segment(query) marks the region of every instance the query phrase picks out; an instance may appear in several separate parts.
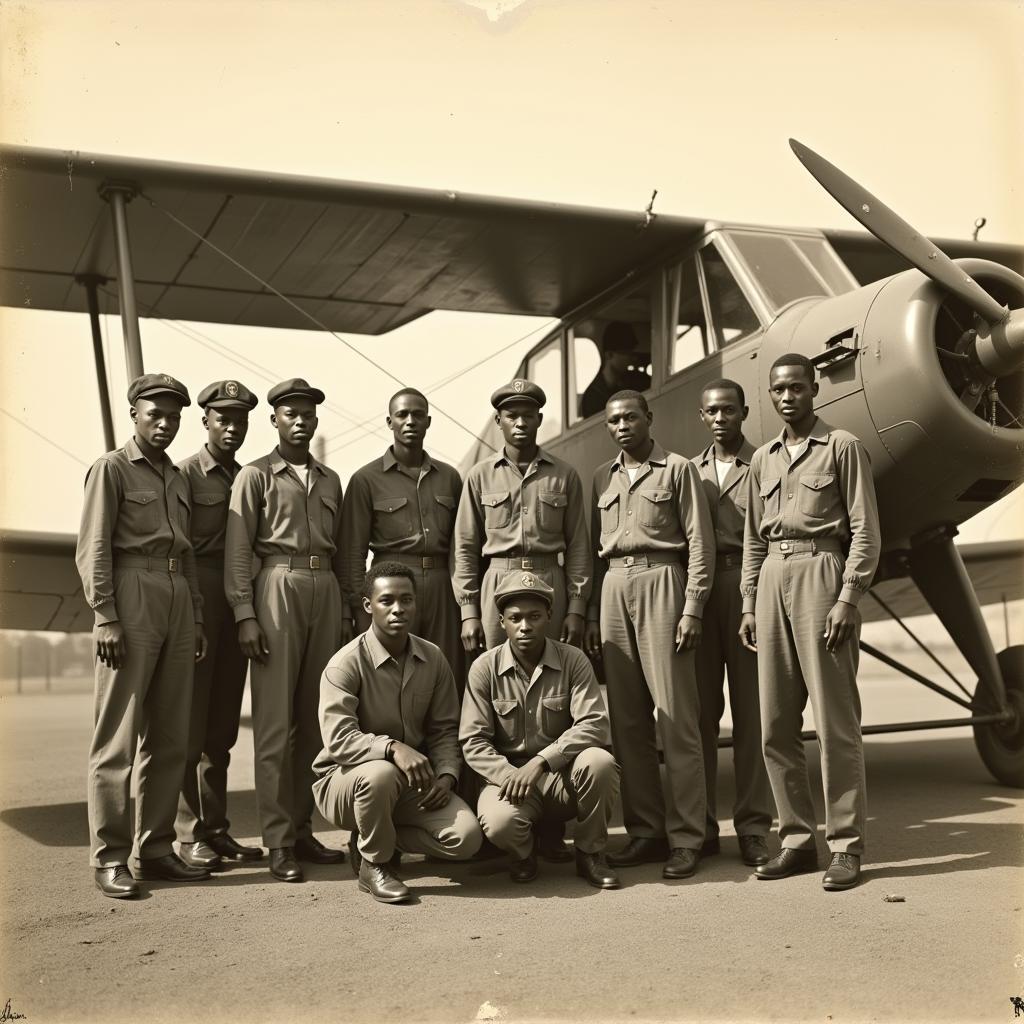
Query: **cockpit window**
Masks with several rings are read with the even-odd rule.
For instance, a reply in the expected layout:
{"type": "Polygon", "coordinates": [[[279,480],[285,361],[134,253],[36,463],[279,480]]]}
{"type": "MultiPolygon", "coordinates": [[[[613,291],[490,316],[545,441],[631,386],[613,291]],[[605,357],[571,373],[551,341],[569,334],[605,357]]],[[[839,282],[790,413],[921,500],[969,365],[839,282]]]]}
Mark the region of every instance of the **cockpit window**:
{"type": "Polygon", "coordinates": [[[709,310],[718,348],[722,348],[739,340],[760,329],[761,324],[715,245],[709,243],[699,253],[703,270],[709,310]]]}

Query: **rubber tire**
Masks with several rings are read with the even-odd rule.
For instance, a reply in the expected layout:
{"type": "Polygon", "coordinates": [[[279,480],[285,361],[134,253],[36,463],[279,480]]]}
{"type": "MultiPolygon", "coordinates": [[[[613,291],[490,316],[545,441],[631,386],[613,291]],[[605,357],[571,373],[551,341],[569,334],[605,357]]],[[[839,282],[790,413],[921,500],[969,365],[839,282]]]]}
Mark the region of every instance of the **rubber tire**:
{"type": "MultiPolygon", "coordinates": [[[[1005,649],[997,655],[1005,684],[1008,704],[1017,711],[1015,719],[1005,724],[977,725],[973,726],[975,742],[983,762],[997,781],[1008,786],[1024,788],[1024,645],[1017,645],[1005,649]]],[[[975,704],[979,709],[992,710],[994,701],[975,690],[975,704]]]]}

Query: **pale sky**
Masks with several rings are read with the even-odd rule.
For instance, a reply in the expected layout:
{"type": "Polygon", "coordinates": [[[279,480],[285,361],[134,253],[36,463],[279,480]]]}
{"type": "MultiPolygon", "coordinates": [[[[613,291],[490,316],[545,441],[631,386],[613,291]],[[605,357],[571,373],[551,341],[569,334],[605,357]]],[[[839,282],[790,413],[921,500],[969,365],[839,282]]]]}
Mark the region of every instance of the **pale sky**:
{"type": "MultiPolygon", "coordinates": [[[[8,143],[561,201],[641,210],[655,187],[659,212],[767,224],[855,227],[790,154],[786,139],[796,136],[845,169],[926,234],[968,238],[976,216],[987,217],[984,240],[1024,241],[1023,162],[1019,128],[1024,121],[1024,6],[1008,2],[622,2],[592,0],[370,2],[128,2],[30,0],[0,7],[0,139],[8,143]],[[512,9],[494,21],[484,7],[512,9]]],[[[5,471],[0,527],[75,530],[84,469],[103,449],[86,317],[0,309],[0,453],[5,471]],[[68,451],[59,451],[13,420],[14,415],[68,451]]],[[[264,395],[271,381],[301,374],[323,388],[332,402],[321,417],[331,465],[344,477],[384,449],[383,411],[394,384],[326,335],[142,320],[146,369],[174,373],[196,393],[210,380],[233,376],[264,395]],[[374,416],[378,429],[355,427],[374,416]]],[[[350,339],[474,429],[484,422],[492,388],[508,379],[546,321],[434,313],[385,337],[350,339]],[[434,391],[433,386],[501,348],[506,350],[475,371],[434,391]]],[[[129,434],[119,317],[110,315],[104,327],[119,443],[129,434]]],[[[994,507],[964,527],[968,540],[1022,535],[1019,498],[994,507]]],[[[454,462],[465,453],[469,437],[436,413],[427,446],[454,462]]],[[[243,457],[255,458],[274,444],[265,406],[257,411],[243,457]]],[[[171,454],[181,459],[203,441],[198,409],[192,409],[171,454]]]]}

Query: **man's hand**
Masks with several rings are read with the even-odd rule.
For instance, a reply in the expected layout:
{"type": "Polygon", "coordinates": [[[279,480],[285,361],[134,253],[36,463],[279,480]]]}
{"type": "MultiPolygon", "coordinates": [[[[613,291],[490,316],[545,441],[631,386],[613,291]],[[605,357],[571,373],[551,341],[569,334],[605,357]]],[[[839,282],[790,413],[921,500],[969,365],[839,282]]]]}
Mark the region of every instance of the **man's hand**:
{"type": "Polygon", "coordinates": [[[419,791],[430,790],[435,781],[432,768],[429,759],[423,754],[414,748],[399,741],[393,741],[391,751],[391,760],[398,769],[403,772],[409,784],[419,791]]]}
{"type": "Polygon", "coordinates": [[[569,644],[575,647],[580,647],[582,643],[585,625],[583,617],[577,613],[570,613],[565,616],[560,637],[561,642],[569,644]]]}
{"type": "Polygon", "coordinates": [[[684,614],[679,621],[676,632],[676,651],[681,652],[696,649],[700,642],[702,630],[702,624],[699,618],[684,614]]]}
{"type": "Polygon", "coordinates": [[[341,620],[340,633],[340,642],[342,646],[346,645],[352,640],[354,635],[353,624],[353,620],[349,618],[344,618],[341,620]]]}
{"type": "Polygon", "coordinates": [[[602,645],[599,623],[595,621],[588,621],[585,626],[584,634],[583,647],[584,651],[589,655],[592,660],[597,661],[601,659],[602,645]]]}
{"type": "Polygon", "coordinates": [[[434,779],[433,783],[418,805],[421,810],[431,810],[443,808],[448,804],[451,798],[451,793],[456,781],[453,777],[447,774],[443,774],[434,779]]]}
{"type": "Polygon", "coordinates": [[[505,779],[499,790],[499,798],[517,805],[524,802],[547,769],[546,763],[540,756],[535,756],[523,766],[514,770],[512,774],[505,779]]]}
{"type": "Polygon", "coordinates": [[[118,669],[123,665],[127,652],[127,646],[123,627],[118,620],[98,626],[96,637],[96,654],[102,663],[113,669],[118,669]]]}
{"type": "Polygon", "coordinates": [[[206,657],[208,650],[208,642],[202,623],[195,622],[195,659],[197,663],[201,661],[206,657]]]}
{"type": "Polygon", "coordinates": [[[265,664],[270,651],[264,632],[255,618],[248,618],[238,623],[238,640],[242,652],[246,658],[265,664]]]}
{"type": "Polygon", "coordinates": [[[472,654],[485,649],[485,639],[481,621],[477,618],[470,618],[463,621],[461,629],[461,639],[465,651],[472,654]]]}
{"type": "Polygon", "coordinates": [[[837,601],[826,617],[824,638],[826,649],[831,652],[838,651],[847,640],[855,634],[858,618],[855,606],[842,601],[837,601]]]}
{"type": "Polygon", "coordinates": [[[755,653],[757,652],[756,639],[756,621],[754,613],[744,613],[742,616],[739,631],[739,635],[742,645],[747,649],[755,653]]]}

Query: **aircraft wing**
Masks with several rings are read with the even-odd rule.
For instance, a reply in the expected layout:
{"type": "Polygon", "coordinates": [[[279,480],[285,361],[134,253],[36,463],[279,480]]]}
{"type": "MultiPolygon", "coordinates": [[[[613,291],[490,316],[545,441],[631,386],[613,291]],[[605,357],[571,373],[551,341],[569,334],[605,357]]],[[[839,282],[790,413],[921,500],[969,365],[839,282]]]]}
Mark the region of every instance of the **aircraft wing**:
{"type": "Polygon", "coordinates": [[[705,221],[658,215],[646,227],[644,214],[305,177],[19,147],[0,147],[0,305],[64,311],[87,312],[86,290],[75,281],[83,275],[100,275],[116,293],[116,268],[111,209],[97,191],[104,182],[127,183],[140,192],[126,208],[139,314],[166,319],[316,329],[306,318],[166,216],[168,211],[333,330],[377,335],[434,309],[560,317],[638,268],[686,245],[705,231],[705,221]]]}

